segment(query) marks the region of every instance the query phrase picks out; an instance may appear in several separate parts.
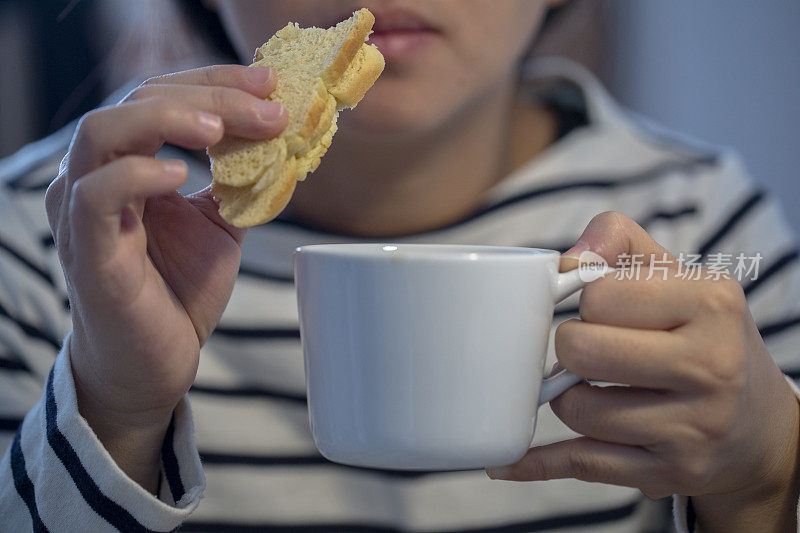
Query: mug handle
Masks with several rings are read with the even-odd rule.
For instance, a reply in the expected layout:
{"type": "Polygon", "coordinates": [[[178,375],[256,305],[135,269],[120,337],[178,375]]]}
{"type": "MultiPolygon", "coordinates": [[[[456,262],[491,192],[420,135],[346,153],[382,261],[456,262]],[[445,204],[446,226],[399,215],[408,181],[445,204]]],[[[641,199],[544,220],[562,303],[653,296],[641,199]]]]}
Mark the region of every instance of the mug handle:
{"type": "MultiPolygon", "coordinates": [[[[558,273],[556,280],[556,285],[554,293],[554,304],[559,303],[591,282],[616,269],[607,266],[589,267],[583,267],[579,267],[565,273],[558,273]]],[[[554,399],[571,387],[581,382],[585,379],[569,371],[564,370],[555,375],[544,379],[541,384],[538,407],[554,399]]]]}

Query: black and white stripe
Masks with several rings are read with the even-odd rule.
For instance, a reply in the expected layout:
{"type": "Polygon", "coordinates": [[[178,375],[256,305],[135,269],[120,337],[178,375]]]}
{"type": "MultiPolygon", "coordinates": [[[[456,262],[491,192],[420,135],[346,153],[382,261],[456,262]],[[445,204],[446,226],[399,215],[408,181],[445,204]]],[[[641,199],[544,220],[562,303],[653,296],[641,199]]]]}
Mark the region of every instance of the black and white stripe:
{"type": "Polygon", "coordinates": [[[122,532],[140,533],[147,533],[151,531],[136,520],[123,506],[107,497],[100,489],[95,481],[89,474],[69,441],[61,431],[58,425],[58,408],[55,397],[53,381],[54,370],[51,370],[46,383],[45,397],[46,413],[46,435],[47,441],[54,452],[68,472],[71,478],[87,505],[111,525],[122,532]]]}
{"type": "Polygon", "coordinates": [[[29,338],[35,340],[43,342],[51,346],[57,352],[61,346],[61,341],[55,337],[50,333],[27,321],[14,316],[0,304],[0,320],[7,320],[13,324],[23,333],[29,338]]]}
{"type": "Polygon", "coordinates": [[[800,257],[800,249],[796,248],[792,248],[781,255],[760,272],[758,277],[744,285],[744,291],[747,296],[751,296],[757,291],[759,287],[765,286],[769,281],[772,278],[797,267],[797,262],[800,257]]]}
{"type": "MultiPolygon", "coordinates": [[[[332,463],[315,452],[307,429],[306,399],[302,389],[302,357],[292,293],[291,252],[295,246],[315,242],[348,242],[354,239],[281,218],[250,232],[237,284],[250,298],[242,298],[236,288],[222,321],[203,349],[197,383],[190,389],[199,451],[209,476],[207,507],[202,506],[181,531],[425,531],[506,532],[604,528],[630,532],[640,529],[636,514],[642,499],[632,491],[573,482],[516,485],[511,493],[478,473],[404,472],[349,467],[332,463]],[[415,514],[430,494],[446,494],[446,520],[434,521],[435,514],[415,514]],[[533,508],[550,497],[548,508],[533,508]]],[[[786,232],[774,229],[767,215],[775,210],[767,194],[740,178],[727,157],[672,142],[666,137],[634,134],[631,126],[596,124],[562,141],[563,160],[560,168],[521,179],[502,194],[492,195],[483,208],[450,225],[419,235],[386,237],[409,242],[454,242],[544,247],[563,251],[570,247],[592,214],[611,209],[630,215],[669,250],[710,254],[719,251],[765,251],[764,265],[758,279],[744,285],[763,338],[778,351],[800,340],[800,295],[788,291],[799,275],[798,248],[786,232]],[[580,164],[584,153],[594,153],[589,170],[580,164]],[[604,156],[609,145],[617,155],[604,156]]],[[[82,512],[96,514],[121,531],[148,531],[146,518],[112,497],[91,463],[82,461],[76,427],[59,426],[58,417],[68,406],[58,403],[53,371],[45,382],[41,442],[36,442],[36,426],[26,422],[26,440],[20,441],[22,418],[15,412],[0,419],[0,431],[11,438],[9,481],[35,531],[45,531],[42,519],[50,520],[48,501],[37,501],[36,449],[52,453],[64,468],[64,498],[82,512]]],[[[42,216],[30,206],[39,205],[70,137],[66,133],[0,166],[0,195],[7,195],[14,208],[0,214],[0,259],[13,273],[46,294],[54,315],[69,315],[59,273],[50,271],[55,245],[44,221],[26,233],[7,229],[42,216]],[[3,216],[17,225],[2,225],[3,216]]],[[[41,351],[56,352],[62,344],[51,324],[2,300],[4,290],[21,298],[21,283],[0,278],[0,376],[44,380],[41,351]]],[[[164,489],[174,502],[191,496],[198,483],[187,449],[186,431],[173,419],[161,448],[164,489]]],[[[538,437],[561,438],[568,435],[546,408],[540,410],[538,437]]],[[[800,380],[800,353],[781,353],[781,365],[790,377],[800,380]]],[[[558,307],[557,320],[579,313],[574,299],[558,307]]],[[[193,175],[205,182],[208,170],[189,160],[193,175]]],[[[23,390],[0,391],[0,402],[23,390]]]]}
{"type": "Polygon", "coordinates": [[[704,257],[715,250],[716,247],[724,240],[726,236],[734,232],[738,225],[745,222],[747,217],[764,199],[765,193],[759,189],[749,194],[733,212],[725,219],[724,219],[715,232],[705,239],[699,247],[698,252],[704,257]]]}
{"type": "Polygon", "coordinates": [[[33,274],[37,276],[43,281],[49,285],[54,287],[54,282],[50,273],[41,267],[35,264],[34,261],[27,257],[20,251],[15,249],[11,244],[6,242],[0,234],[0,257],[7,257],[18,262],[33,274]]]}
{"type": "MultiPolygon", "coordinates": [[[[558,515],[542,519],[508,523],[484,527],[473,527],[453,529],[436,529],[434,533],[523,533],[561,530],[616,522],[630,517],[637,510],[638,500],[620,506],[594,511],[558,515]]],[[[347,533],[367,532],[382,533],[404,533],[409,530],[378,524],[354,523],[305,523],[301,524],[277,523],[237,523],[188,521],[180,530],[188,532],[217,532],[221,533],[232,532],[276,532],[281,531],[347,533]]]]}
{"type": "Polygon", "coordinates": [[[27,364],[19,358],[15,356],[4,355],[0,355],[0,371],[15,372],[21,372],[30,373],[31,371],[27,364]]]}
{"type": "Polygon", "coordinates": [[[39,533],[48,531],[41,519],[36,500],[35,489],[28,475],[26,468],[25,461],[20,444],[20,434],[17,430],[10,451],[10,459],[14,485],[19,495],[24,502],[30,514],[32,528],[34,532],[39,533]]]}
{"type": "Polygon", "coordinates": [[[175,453],[174,444],[174,417],[169,425],[165,435],[161,451],[162,463],[164,472],[173,500],[178,501],[184,496],[186,491],[181,476],[179,463],[175,453]]]}
{"type": "MultiPolygon", "coordinates": [[[[478,222],[485,217],[503,211],[510,207],[529,206],[532,201],[544,201],[558,195],[595,192],[612,192],[625,187],[640,186],[650,184],[665,176],[678,174],[688,176],[694,176],[704,168],[715,165],[717,161],[716,156],[703,155],[686,159],[673,159],[660,162],[645,170],[626,175],[613,174],[571,175],[560,176],[557,183],[541,186],[537,186],[486,206],[458,221],[431,231],[429,233],[439,234],[471,223],[478,222]]],[[[320,234],[326,237],[347,237],[349,236],[329,232],[312,225],[279,217],[270,223],[271,229],[282,226],[320,234]]],[[[384,236],[381,240],[407,237],[406,234],[384,236]]],[[[417,233],[414,237],[424,236],[426,233],[417,233]]]]}

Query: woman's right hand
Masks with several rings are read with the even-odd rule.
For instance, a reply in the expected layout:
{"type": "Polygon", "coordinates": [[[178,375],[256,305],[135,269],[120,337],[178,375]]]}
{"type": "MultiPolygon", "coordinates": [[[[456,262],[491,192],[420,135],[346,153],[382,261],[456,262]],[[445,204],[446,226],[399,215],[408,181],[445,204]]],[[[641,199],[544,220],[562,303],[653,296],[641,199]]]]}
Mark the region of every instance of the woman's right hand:
{"type": "Polygon", "coordinates": [[[224,133],[252,139],[272,138],[286,126],[286,111],[280,104],[263,100],[275,89],[276,79],[269,68],[226,65],[191,70],[147,80],[117,105],[94,110],[81,119],[59,173],[46,193],[47,214],[66,280],[73,322],[70,353],[80,411],[119,466],[146,489],[154,492],[158,477],[161,444],[174,409],[195,379],[200,348],[216,325],[228,301],[237,275],[245,230],[230,226],[220,217],[209,188],[185,197],[175,191],[187,179],[187,167],[183,161],[166,161],[153,157],[165,142],[189,149],[202,149],[219,141],[224,133]]]}

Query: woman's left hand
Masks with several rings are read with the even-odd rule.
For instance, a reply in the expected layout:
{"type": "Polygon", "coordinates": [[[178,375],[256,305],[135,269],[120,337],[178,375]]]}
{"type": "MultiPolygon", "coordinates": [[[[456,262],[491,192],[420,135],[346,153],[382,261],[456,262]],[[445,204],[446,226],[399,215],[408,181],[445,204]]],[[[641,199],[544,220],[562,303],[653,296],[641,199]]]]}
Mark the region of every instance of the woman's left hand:
{"type": "Polygon", "coordinates": [[[618,279],[612,274],[585,287],[580,299],[580,319],[566,320],[555,332],[555,350],[561,366],[588,379],[625,385],[601,386],[582,382],[551,402],[552,410],[565,424],[584,437],[533,448],[514,465],[486,470],[491,478],[522,481],[568,478],[636,487],[653,499],[675,494],[692,496],[701,527],[713,527],[755,508],[757,501],[774,506],[786,501],[791,505],[793,519],[797,502],[798,400],[766,349],[751,315],[741,286],[733,279],[687,281],[677,276],[675,258],[653,240],[641,227],[619,213],[604,213],[592,219],[572,253],[588,248],[614,265],[621,254],[644,254],[640,279],[618,279]],[[657,270],[649,281],[646,274],[651,258],[662,260],[664,255],[674,263],[666,276],[657,270]]]}

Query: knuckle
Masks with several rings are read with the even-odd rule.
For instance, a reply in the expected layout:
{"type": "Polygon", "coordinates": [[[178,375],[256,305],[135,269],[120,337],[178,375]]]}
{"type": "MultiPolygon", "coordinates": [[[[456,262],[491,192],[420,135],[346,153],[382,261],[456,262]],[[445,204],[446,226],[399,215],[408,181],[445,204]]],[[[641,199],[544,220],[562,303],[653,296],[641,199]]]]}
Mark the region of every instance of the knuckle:
{"type": "Polygon", "coordinates": [[[602,234],[602,239],[592,244],[592,251],[602,256],[607,258],[611,266],[617,266],[620,257],[614,257],[612,251],[628,241],[629,236],[641,230],[635,222],[620,212],[614,211],[606,211],[595,216],[590,222],[586,230],[595,235],[602,234]]]}
{"type": "Polygon", "coordinates": [[[225,110],[230,100],[229,92],[226,88],[222,87],[213,87],[210,94],[211,102],[214,109],[218,112],[225,110]]]}
{"type": "Polygon", "coordinates": [[[532,456],[525,459],[524,464],[524,475],[520,475],[515,470],[514,474],[517,479],[532,479],[545,480],[550,479],[552,475],[545,461],[537,454],[533,454],[532,456]]]}
{"type": "Polygon", "coordinates": [[[729,391],[739,391],[744,387],[745,377],[745,362],[746,357],[744,351],[739,347],[731,347],[715,358],[712,365],[710,365],[709,370],[714,381],[718,385],[729,391]]]}
{"type": "Polygon", "coordinates": [[[632,220],[620,212],[614,210],[605,212],[605,214],[609,220],[618,225],[627,227],[632,220]]]}
{"type": "Polygon", "coordinates": [[[151,107],[155,113],[156,113],[160,116],[165,116],[172,112],[172,110],[174,107],[174,103],[172,99],[168,97],[160,95],[153,95],[148,98],[147,102],[151,107]]]}
{"type": "Polygon", "coordinates": [[[708,466],[708,462],[704,454],[698,454],[696,453],[691,456],[684,458],[674,472],[676,484],[685,491],[694,490],[707,484],[710,474],[710,470],[708,466]]]}
{"type": "Polygon", "coordinates": [[[704,288],[702,300],[703,306],[706,311],[723,315],[732,316],[741,316],[745,314],[747,310],[747,304],[744,292],[741,286],[736,280],[731,279],[722,278],[718,280],[709,280],[704,288]]]}
{"type": "Polygon", "coordinates": [[[95,109],[84,114],[79,121],[77,127],[75,136],[79,144],[94,145],[99,135],[101,134],[99,126],[102,119],[102,109],[95,109]]]}
{"type": "Polygon", "coordinates": [[[713,450],[718,449],[731,435],[735,431],[740,419],[737,415],[736,409],[731,407],[727,399],[717,399],[712,405],[706,400],[700,405],[686,406],[679,420],[665,426],[665,430],[673,437],[673,442],[680,443],[684,450],[690,450],[693,460],[704,456],[713,458],[713,450]]]}
{"type": "Polygon", "coordinates": [[[213,66],[202,69],[201,72],[202,79],[205,84],[212,85],[216,85],[216,79],[219,68],[218,66],[213,66]]]}
{"type": "Polygon", "coordinates": [[[686,365],[683,374],[689,383],[692,383],[697,390],[710,391],[715,394],[723,394],[726,398],[732,394],[737,396],[744,386],[746,379],[744,367],[738,360],[738,356],[732,353],[727,353],[717,357],[709,357],[700,364],[686,365]]]}
{"type": "Polygon", "coordinates": [[[706,420],[701,429],[703,436],[707,442],[719,442],[723,440],[728,436],[735,425],[735,419],[728,413],[722,413],[718,412],[706,420]]]}
{"type": "Polygon", "coordinates": [[[558,417],[574,430],[579,427],[583,430],[586,423],[592,420],[589,412],[590,408],[587,402],[575,397],[574,391],[567,391],[559,398],[556,403],[551,405],[558,417]]]}
{"type": "Polygon", "coordinates": [[[594,223],[598,223],[612,231],[622,231],[626,230],[632,226],[632,219],[617,211],[606,211],[595,216],[592,221],[594,223]]]}
{"type": "Polygon", "coordinates": [[[697,385],[707,389],[722,393],[731,393],[737,396],[744,387],[747,375],[747,354],[745,340],[737,337],[727,330],[717,334],[717,337],[709,339],[707,346],[696,353],[685,361],[685,372],[689,377],[693,377],[697,385]]]}
{"type": "Polygon", "coordinates": [[[152,97],[153,93],[152,85],[149,84],[150,80],[148,80],[130,92],[123,101],[128,101],[141,100],[146,99],[152,97]]]}
{"type": "Polygon", "coordinates": [[[74,213],[85,209],[93,204],[93,199],[94,193],[90,183],[85,180],[78,180],[72,186],[71,191],[70,212],[74,213]]]}
{"type": "Polygon", "coordinates": [[[592,481],[594,477],[594,468],[591,460],[587,454],[572,450],[571,450],[566,459],[569,470],[574,478],[586,481],[592,481]]]}
{"type": "Polygon", "coordinates": [[[153,116],[162,124],[174,123],[178,121],[185,111],[185,106],[176,99],[165,96],[158,95],[150,97],[147,101],[153,116]]]}

